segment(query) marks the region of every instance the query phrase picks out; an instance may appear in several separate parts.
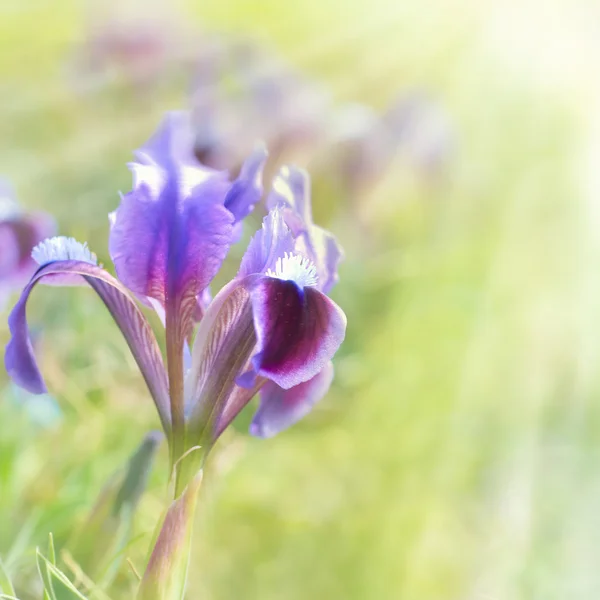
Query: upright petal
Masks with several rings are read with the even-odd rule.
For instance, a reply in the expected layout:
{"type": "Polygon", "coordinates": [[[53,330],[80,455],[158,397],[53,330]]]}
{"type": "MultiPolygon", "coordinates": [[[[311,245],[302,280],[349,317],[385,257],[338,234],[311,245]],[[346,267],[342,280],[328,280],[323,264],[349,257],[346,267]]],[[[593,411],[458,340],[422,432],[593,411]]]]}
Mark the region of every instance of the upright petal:
{"type": "Polygon", "coordinates": [[[259,145],[241,167],[241,171],[238,177],[234,182],[225,199],[224,205],[233,215],[236,223],[241,221],[253,210],[255,205],[260,201],[263,191],[262,175],[268,154],[264,145],[259,145]]]}
{"type": "Polygon", "coordinates": [[[311,379],[305,382],[286,390],[271,381],[267,382],[260,391],[260,406],[254,417],[250,427],[251,434],[262,438],[271,437],[294,424],[310,412],[315,404],[324,397],[330,387],[334,373],[333,365],[330,360],[324,368],[311,379]]]}
{"type": "Polygon", "coordinates": [[[319,279],[318,289],[327,295],[339,280],[338,269],[340,264],[344,258],[344,253],[342,248],[332,234],[326,230],[314,224],[310,229],[310,232],[306,232],[298,237],[296,244],[296,249],[300,252],[311,258],[315,265],[318,273],[319,279]]]}
{"type": "MultiPolygon", "coordinates": [[[[124,286],[107,272],[92,262],[85,260],[91,253],[80,244],[79,253],[73,244],[65,245],[66,261],[57,256],[50,262],[41,266],[24,289],[20,298],[9,316],[9,326],[12,337],[6,348],[5,357],[5,366],[8,373],[17,384],[31,392],[37,394],[46,392],[46,387],[36,362],[26,319],[26,306],[31,292],[37,283],[45,279],[57,283],[72,284],[74,279],[83,279],[96,291],[107,307],[123,334],[144,378],[157,407],[164,429],[169,431],[168,390],[166,375],[161,354],[153,332],[145,317],[124,286]],[[73,260],[68,254],[75,255],[73,260]]],[[[40,259],[43,255],[41,250],[36,254],[40,259]]],[[[54,246],[47,244],[48,249],[56,248],[56,243],[54,246]]]]}
{"type": "Polygon", "coordinates": [[[286,208],[286,221],[295,237],[312,225],[312,212],[310,198],[310,180],[307,172],[295,167],[283,166],[273,180],[272,189],[267,198],[267,208],[271,209],[280,206],[286,208]]]}
{"type": "Polygon", "coordinates": [[[158,196],[163,188],[170,180],[175,181],[180,195],[187,196],[198,185],[215,176],[226,181],[228,173],[207,167],[197,160],[194,153],[194,144],[195,140],[193,126],[190,115],[186,112],[180,111],[174,111],[166,114],[158,129],[144,145],[134,153],[136,161],[129,164],[134,176],[134,188],[145,183],[150,187],[154,196],[158,196]]]}
{"type": "Polygon", "coordinates": [[[283,211],[285,221],[292,233],[296,239],[296,250],[309,258],[315,264],[319,277],[319,289],[325,293],[329,292],[338,280],[338,266],[344,256],[342,248],[331,233],[313,223],[310,196],[310,180],[308,175],[305,171],[292,167],[283,167],[275,178],[272,190],[267,199],[267,206],[271,208],[280,207],[283,211]]]}
{"type": "Polygon", "coordinates": [[[216,274],[232,243],[234,216],[223,204],[231,186],[225,174],[201,165],[194,156],[194,136],[189,115],[185,113],[169,113],[150,140],[136,154],[137,161],[131,165],[134,176],[134,190],[124,197],[121,205],[111,219],[110,251],[120,279],[137,294],[155,299],[165,307],[166,348],[172,433],[171,460],[174,465],[184,442],[185,416],[184,387],[184,345],[192,331],[197,314],[198,298],[216,274]]]}
{"type": "MultiPolygon", "coordinates": [[[[252,359],[253,375],[260,375],[269,379],[286,389],[307,381],[316,375],[334,355],[344,339],[346,326],[346,318],[342,310],[331,300],[313,287],[300,287],[296,282],[272,277],[262,277],[254,284],[251,293],[254,323],[257,339],[257,352],[252,359]]],[[[252,377],[245,376],[238,381],[248,387],[253,384],[252,377]]]]}
{"type": "Polygon", "coordinates": [[[245,285],[241,282],[234,280],[224,288],[215,298],[201,322],[192,351],[192,363],[186,379],[185,397],[191,408],[188,420],[188,436],[193,443],[210,444],[216,439],[215,430],[228,401],[236,386],[236,379],[248,363],[256,344],[250,297],[245,285]]]}
{"type": "Polygon", "coordinates": [[[231,242],[234,216],[223,204],[231,187],[224,174],[205,167],[197,162],[193,154],[193,137],[187,115],[180,113],[172,113],[167,116],[155,135],[136,154],[138,162],[131,164],[134,175],[134,189],[123,197],[120,206],[112,216],[109,249],[119,277],[131,290],[143,296],[151,297],[166,306],[167,297],[171,299],[172,309],[184,323],[180,326],[185,334],[191,327],[196,300],[214,277],[227,253],[231,242]]]}
{"type": "Polygon", "coordinates": [[[269,269],[274,269],[277,259],[294,250],[294,239],[284,219],[282,210],[279,206],[270,211],[263,220],[262,227],[252,238],[242,260],[238,276],[242,278],[252,274],[264,274],[269,269]]]}

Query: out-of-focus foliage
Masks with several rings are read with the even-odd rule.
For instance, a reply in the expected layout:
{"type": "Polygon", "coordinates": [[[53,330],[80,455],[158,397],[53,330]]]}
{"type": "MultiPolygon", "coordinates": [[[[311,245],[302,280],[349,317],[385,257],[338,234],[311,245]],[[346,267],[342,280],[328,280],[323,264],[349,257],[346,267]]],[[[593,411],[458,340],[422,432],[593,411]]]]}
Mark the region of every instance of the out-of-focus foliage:
{"type": "MultiPolygon", "coordinates": [[[[191,37],[216,34],[252,36],[329,90],[336,105],[361,102],[380,114],[404,90],[424,89],[450,120],[454,136],[447,168],[434,177],[425,177],[400,153],[377,182],[351,201],[316,161],[313,198],[318,220],[336,233],[348,253],[334,297],[348,314],[348,337],[336,360],[336,381],[330,393],[309,418],[272,441],[246,437],[248,415],[223,439],[205,474],[190,566],[189,598],[302,600],[306,598],[592,599],[600,596],[598,513],[600,427],[598,225],[600,122],[597,116],[599,46],[593,27],[599,16],[595,3],[525,1],[517,5],[463,0],[284,3],[211,0],[184,5],[172,23],[184,23],[186,51],[191,37]]],[[[175,67],[152,88],[108,75],[104,86],[78,86],[76,74],[93,12],[77,0],[4,0],[0,7],[0,172],[11,180],[24,207],[49,211],[58,219],[61,233],[85,239],[106,265],[107,213],[118,204],[117,190],[128,189],[131,152],[151,133],[164,110],[186,106],[191,85],[175,67]]],[[[142,434],[158,425],[152,404],[124,343],[90,290],[38,289],[29,310],[31,321],[45,324],[39,340],[44,374],[64,416],[51,427],[40,428],[18,402],[0,401],[0,556],[21,600],[41,597],[34,552],[53,531],[57,554],[70,580],[84,588],[88,577],[63,551],[74,527],[83,522],[106,479],[133,451],[142,434]]],[[[161,452],[135,519],[135,534],[114,584],[97,598],[130,599],[145,561],[155,522],[166,506],[167,457],[161,452]]],[[[229,268],[235,273],[241,249],[233,249],[229,268]]]]}

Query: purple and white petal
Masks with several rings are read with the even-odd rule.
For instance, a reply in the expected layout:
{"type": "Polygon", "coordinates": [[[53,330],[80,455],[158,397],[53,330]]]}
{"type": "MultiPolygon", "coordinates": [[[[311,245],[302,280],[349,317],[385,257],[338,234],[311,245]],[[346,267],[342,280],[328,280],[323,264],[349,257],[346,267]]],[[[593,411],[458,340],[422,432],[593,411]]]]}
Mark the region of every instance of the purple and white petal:
{"type": "Polygon", "coordinates": [[[296,240],[295,250],[308,257],[315,264],[319,277],[319,290],[328,293],[338,281],[338,266],[344,256],[342,249],[332,234],[313,223],[310,196],[310,182],[308,174],[303,170],[293,167],[283,167],[275,178],[272,190],[267,199],[267,206],[271,208],[278,207],[282,210],[285,221],[296,240]]]}
{"type": "Polygon", "coordinates": [[[271,437],[294,424],[308,414],[316,403],[324,397],[330,388],[334,374],[333,364],[329,361],[312,379],[286,390],[271,381],[266,382],[260,392],[260,405],[254,417],[250,427],[250,433],[255,436],[266,438],[271,437]]]}
{"type": "MultiPolygon", "coordinates": [[[[306,270],[304,275],[306,287],[302,288],[303,284],[289,279],[286,274],[299,270],[302,265],[297,261],[288,263],[281,270],[282,278],[262,277],[252,287],[251,296],[255,329],[257,338],[257,352],[252,359],[253,373],[270,379],[286,390],[314,377],[334,355],[344,339],[346,326],[346,318],[342,310],[329,298],[309,284],[315,274],[306,270]]],[[[238,383],[249,386],[253,380],[245,375],[238,383]]]]}
{"type": "Polygon", "coordinates": [[[190,116],[187,112],[179,111],[174,111],[166,114],[158,129],[146,143],[135,152],[136,161],[129,164],[134,176],[134,187],[144,184],[149,186],[153,196],[158,196],[169,180],[176,180],[179,193],[183,196],[187,195],[198,185],[204,183],[207,179],[215,177],[227,180],[227,172],[212,169],[200,163],[196,158],[194,152],[195,134],[190,116]]]}
{"type": "Polygon", "coordinates": [[[205,167],[197,162],[193,154],[193,138],[187,115],[179,113],[170,113],[150,141],[136,153],[138,161],[131,166],[134,172],[134,189],[123,197],[121,204],[112,216],[109,249],[119,277],[131,290],[142,296],[149,296],[166,306],[168,297],[171,303],[171,312],[177,312],[182,332],[187,333],[191,327],[196,297],[200,295],[214,277],[227,253],[232,239],[233,214],[223,206],[230,186],[224,174],[205,167]]]}
{"type": "Polygon", "coordinates": [[[312,222],[312,217],[309,193],[309,177],[306,171],[299,168],[286,165],[280,168],[278,174],[274,177],[271,191],[267,199],[267,205],[269,209],[282,204],[300,214],[306,222],[312,222]]]}
{"type": "Polygon", "coordinates": [[[253,236],[243,257],[238,275],[240,279],[252,274],[264,274],[267,270],[275,268],[277,260],[287,253],[292,253],[295,245],[294,239],[284,219],[282,207],[276,207],[270,211],[263,221],[261,229],[253,236]]]}
{"type": "Polygon", "coordinates": [[[344,257],[344,252],[334,236],[326,230],[318,226],[314,225],[310,228],[310,232],[300,236],[297,241],[297,250],[307,256],[311,257],[316,267],[319,279],[318,289],[327,295],[339,280],[338,268],[344,257]]]}
{"type": "Polygon", "coordinates": [[[96,291],[107,307],[123,334],[147,384],[158,410],[164,428],[168,432],[169,422],[167,381],[161,354],[152,329],[136,303],[122,284],[95,263],[95,257],[86,246],[67,238],[52,238],[35,247],[34,258],[43,263],[23,290],[22,295],[9,316],[9,328],[12,336],[6,348],[5,357],[5,366],[9,375],[18,385],[35,394],[46,393],[46,387],[36,361],[26,318],[26,306],[31,292],[38,282],[50,282],[68,285],[74,281],[83,279],[96,291]]]}
{"type": "Polygon", "coordinates": [[[266,205],[269,210],[278,207],[283,207],[286,222],[295,237],[306,231],[312,224],[312,214],[310,198],[310,180],[307,172],[301,169],[285,165],[274,178],[271,190],[267,198],[266,205]]]}

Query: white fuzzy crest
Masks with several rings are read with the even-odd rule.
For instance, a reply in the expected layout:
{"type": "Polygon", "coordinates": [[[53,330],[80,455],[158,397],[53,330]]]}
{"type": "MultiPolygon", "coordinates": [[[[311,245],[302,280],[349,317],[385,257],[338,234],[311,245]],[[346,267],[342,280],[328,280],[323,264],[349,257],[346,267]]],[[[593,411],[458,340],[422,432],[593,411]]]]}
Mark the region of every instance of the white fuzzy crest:
{"type": "Polygon", "coordinates": [[[277,259],[275,267],[275,270],[269,269],[266,274],[267,276],[287,281],[293,281],[300,287],[313,287],[317,285],[318,279],[316,268],[314,264],[307,258],[301,255],[288,253],[286,252],[284,256],[277,259]]]}
{"type": "Polygon", "coordinates": [[[32,250],[31,256],[40,266],[54,261],[63,260],[75,260],[97,265],[97,258],[95,254],[89,250],[86,243],[79,242],[72,237],[56,236],[42,241],[36,246],[32,250]]]}

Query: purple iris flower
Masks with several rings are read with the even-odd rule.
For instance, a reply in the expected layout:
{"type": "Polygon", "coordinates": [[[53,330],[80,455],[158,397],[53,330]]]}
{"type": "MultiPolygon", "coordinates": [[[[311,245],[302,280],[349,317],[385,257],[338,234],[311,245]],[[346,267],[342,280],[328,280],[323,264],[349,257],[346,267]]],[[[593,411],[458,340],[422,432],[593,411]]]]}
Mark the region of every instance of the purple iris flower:
{"type": "Polygon", "coordinates": [[[44,393],[45,386],[34,356],[25,315],[27,299],[37,282],[67,285],[86,282],[98,293],[121,330],[149,388],[171,447],[173,464],[189,450],[201,446],[205,455],[222,431],[259,390],[263,399],[251,429],[256,435],[271,435],[298,420],[329,387],[333,373],[330,361],[344,339],[346,324],[345,314],[326,294],[335,282],[341,251],[331,235],[313,224],[308,199],[308,179],[302,172],[284,168],[268,200],[269,212],[244,255],[238,275],[210,301],[207,290],[236,237],[236,227],[262,196],[262,172],[267,153],[259,147],[246,161],[237,180],[230,182],[226,173],[207,168],[194,159],[192,130],[187,113],[169,113],[155,134],[135,155],[132,191],[122,196],[120,207],[110,216],[109,250],[116,269],[116,278],[100,266],[86,245],[64,237],[45,239],[32,253],[39,266],[8,319],[12,337],[6,349],[5,365],[12,380],[34,393],[44,393]],[[166,366],[154,333],[138,302],[154,307],[165,318],[166,366]]]}
{"type": "Polygon", "coordinates": [[[8,183],[0,180],[0,307],[2,307],[8,295],[14,290],[24,285],[35,270],[37,266],[35,262],[31,257],[31,251],[40,241],[54,233],[55,227],[54,219],[43,213],[27,213],[21,210],[16,201],[14,193],[8,183]]]}

